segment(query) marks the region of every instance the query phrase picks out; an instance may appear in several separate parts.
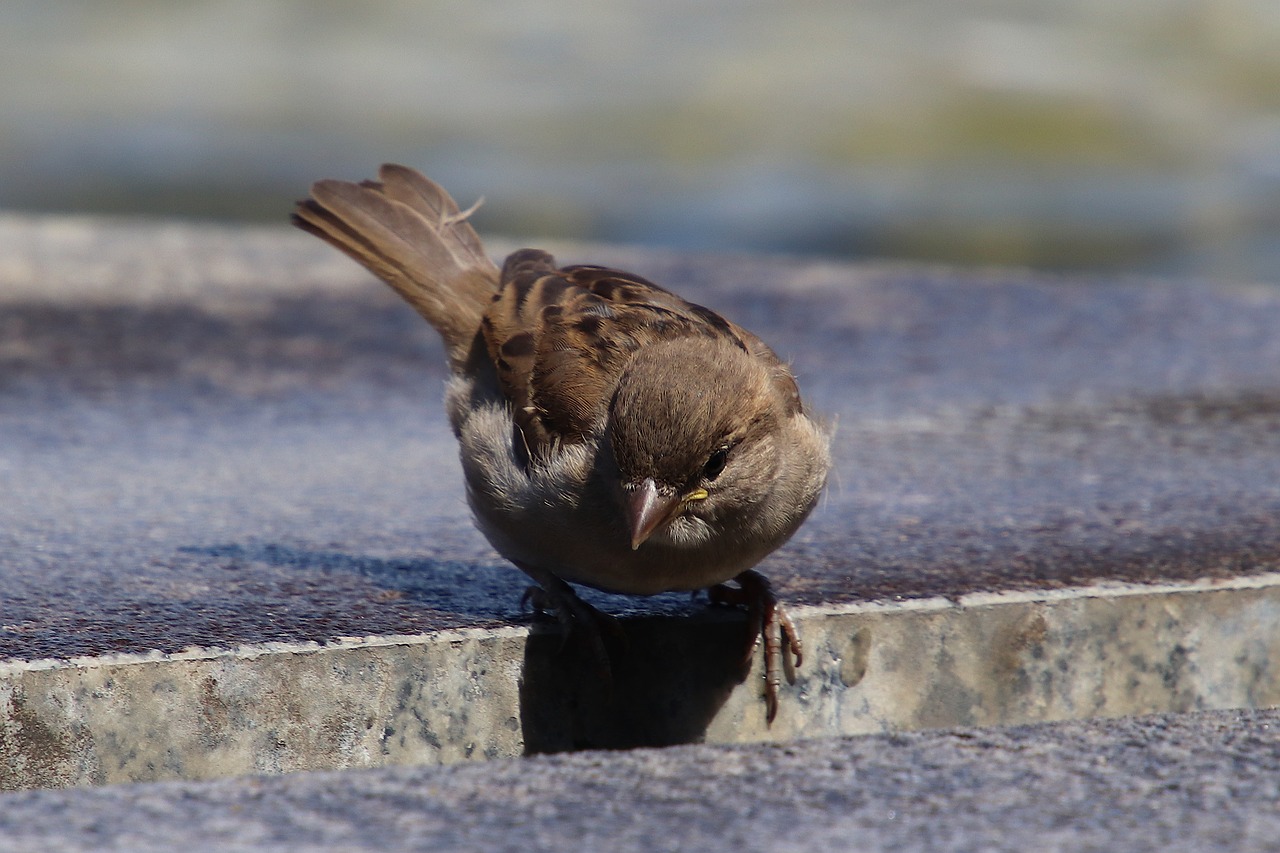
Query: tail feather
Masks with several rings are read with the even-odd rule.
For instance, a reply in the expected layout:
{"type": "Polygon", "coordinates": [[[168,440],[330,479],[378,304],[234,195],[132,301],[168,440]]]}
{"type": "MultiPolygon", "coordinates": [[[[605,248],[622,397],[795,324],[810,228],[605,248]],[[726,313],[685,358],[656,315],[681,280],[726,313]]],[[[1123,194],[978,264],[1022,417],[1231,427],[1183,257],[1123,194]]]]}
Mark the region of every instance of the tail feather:
{"type": "Polygon", "coordinates": [[[476,232],[466,222],[471,213],[480,205],[482,199],[466,211],[461,211],[455,201],[442,187],[415,170],[395,164],[384,164],[379,171],[382,189],[388,197],[406,204],[442,228],[448,228],[455,239],[453,249],[460,259],[482,266],[490,266],[491,262],[476,232]]]}
{"type": "Polygon", "coordinates": [[[295,225],[337,247],[386,282],[440,332],[455,368],[466,360],[484,313],[498,287],[498,269],[485,253],[479,237],[466,220],[471,211],[462,212],[444,189],[412,169],[388,164],[379,169],[380,182],[317,181],[312,187],[310,198],[299,202],[291,219],[295,225]]]}

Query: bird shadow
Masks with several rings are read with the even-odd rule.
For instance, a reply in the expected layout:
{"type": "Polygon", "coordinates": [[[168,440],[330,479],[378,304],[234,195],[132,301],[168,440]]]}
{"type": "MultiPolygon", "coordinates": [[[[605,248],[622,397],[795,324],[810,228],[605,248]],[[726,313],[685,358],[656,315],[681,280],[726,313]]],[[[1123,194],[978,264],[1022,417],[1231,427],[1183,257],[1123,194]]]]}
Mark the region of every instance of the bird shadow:
{"type": "Polygon", "coordinates": [[[712,720],[747,674],[745,616],[737,610],[716,607],[691,616],[667,615],[637,616],[619,621],[619,638],[609,644],[609,670],[603,671],[589,644],[573,631],[566,638],[557,627],[533,631],[525,648],[519,703],[526,755],[589,749],[617,749],[702,742],[712,720]]]}

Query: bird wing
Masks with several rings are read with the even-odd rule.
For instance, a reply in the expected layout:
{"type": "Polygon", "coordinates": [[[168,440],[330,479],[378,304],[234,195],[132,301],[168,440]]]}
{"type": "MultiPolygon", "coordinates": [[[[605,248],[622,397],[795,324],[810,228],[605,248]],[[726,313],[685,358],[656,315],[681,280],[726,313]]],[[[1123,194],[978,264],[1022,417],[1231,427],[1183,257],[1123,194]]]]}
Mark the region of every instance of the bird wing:
{"type": "Polygon", "coordinates": [[[526,248],[509,256],[502,270],[499,292],[482,319],[482,331],[502,388],[512,404],[517,430],[529,457],[538,459],[560,445],[580,443],[600,429],[617,383],[632,354],[647,345],[668,339],[699,336],[725,339],[767,364],[784,402],[793,411],[799,411],[799,393],[789,369],[759,338],[702,306],[687,301],[638,275],[602,266],[578,265],[558,268],[550,253],[526,248]]]}

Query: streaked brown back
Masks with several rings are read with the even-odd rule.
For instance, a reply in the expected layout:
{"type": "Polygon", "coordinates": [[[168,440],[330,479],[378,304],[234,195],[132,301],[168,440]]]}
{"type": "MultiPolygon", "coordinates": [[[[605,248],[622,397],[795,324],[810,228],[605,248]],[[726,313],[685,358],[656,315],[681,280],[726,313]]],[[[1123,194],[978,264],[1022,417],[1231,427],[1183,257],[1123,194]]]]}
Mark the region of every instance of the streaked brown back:
{"type": "Polygon", "coordinates": [[[580,443],[603,419],[617,381],[633,353],[645,345],[677,337],[709,337],[725,339],[764,362],[790,411],[799,411],[799,395],[792,374],[771,349],[751,333],[637,275],[610,268],[583,265],[557,268],[551,254],[527,248],[509,256],[502,270],[500,295],[485,313],[481,327],[503,389],[511,401],[529,453],[536,457],[560,443],[580,443]]]}

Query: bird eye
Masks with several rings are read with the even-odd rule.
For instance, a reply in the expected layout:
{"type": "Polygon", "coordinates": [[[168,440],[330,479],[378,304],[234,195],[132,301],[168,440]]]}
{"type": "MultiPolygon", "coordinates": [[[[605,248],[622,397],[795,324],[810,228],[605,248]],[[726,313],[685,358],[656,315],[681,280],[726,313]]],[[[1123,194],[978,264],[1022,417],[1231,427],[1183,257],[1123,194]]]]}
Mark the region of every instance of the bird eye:
{"type": "Polygon", "coordinates": [[[726,465],[729,451],[729,447],[725,446],[717,449],[711,454],[704,467],[703,475],[708,481],[715,480],[723,471],[726,465]]]}

